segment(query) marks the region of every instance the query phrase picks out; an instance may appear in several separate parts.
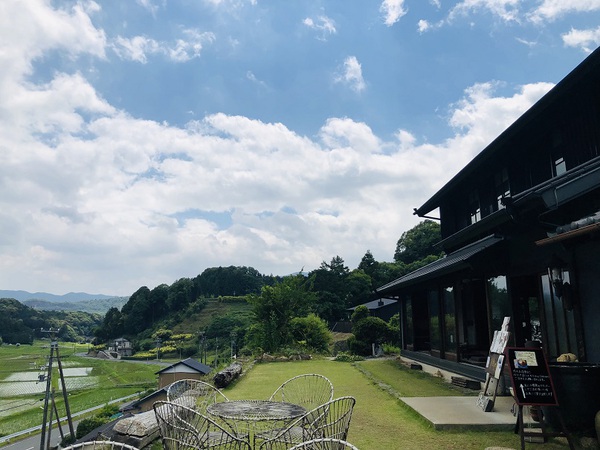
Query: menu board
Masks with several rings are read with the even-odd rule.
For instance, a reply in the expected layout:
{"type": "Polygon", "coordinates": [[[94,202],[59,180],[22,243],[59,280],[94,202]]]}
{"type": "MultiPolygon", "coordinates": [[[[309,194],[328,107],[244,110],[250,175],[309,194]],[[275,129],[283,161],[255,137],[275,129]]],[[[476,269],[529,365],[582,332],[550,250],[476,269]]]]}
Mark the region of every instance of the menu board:
{"type": "Polygon", "coordinates": [[[507,363],[515,397],[518,405],[558,405],[554,388],[547,363],[542,349],[532,348],[518,348],[506,347],[507,363]]]}

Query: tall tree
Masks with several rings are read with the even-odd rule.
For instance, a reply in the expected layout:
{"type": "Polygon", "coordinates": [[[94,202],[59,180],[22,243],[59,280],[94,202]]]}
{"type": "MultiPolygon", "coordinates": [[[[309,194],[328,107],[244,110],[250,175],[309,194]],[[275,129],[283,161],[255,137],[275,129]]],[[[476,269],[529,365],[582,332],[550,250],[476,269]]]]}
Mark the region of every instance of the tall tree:
{"type": "Polygon", "coordinates": [[[310,273],[308,279],[311,291],[317,295],[318,301],[315,305],[315,313],[324,320],[331,322],[342,319],[345,315],[346,309],[349,305],[349,287],[346,283],[350,272],[344,261],[341,257],[335,256],[329,264],[323,261],[318,269],[310,273]]]}
{"type": "Polygon", "coordinates": [[[303,275],[287,277],[281,282],[273,286],[263,286],[260,295],[251,295],[247,298],[253,307],[254,331],[254,345],[261,347],[264,351],[271,352],[293,342],[290,323],[293,318],[306,315],[315,300],[315,295],[306,290],[306,281],[303,275]]]}
{"type": "Polygon", "coordinates": [[[441,240],[440,224],[430,220],[425,220],[409,230],[403,233],[397,243],[394,255],[394,261],[409,264],[423,259],[431,255],[435,255],[439,256],[440,252],[435,249],[433,246],[441,240]]]}

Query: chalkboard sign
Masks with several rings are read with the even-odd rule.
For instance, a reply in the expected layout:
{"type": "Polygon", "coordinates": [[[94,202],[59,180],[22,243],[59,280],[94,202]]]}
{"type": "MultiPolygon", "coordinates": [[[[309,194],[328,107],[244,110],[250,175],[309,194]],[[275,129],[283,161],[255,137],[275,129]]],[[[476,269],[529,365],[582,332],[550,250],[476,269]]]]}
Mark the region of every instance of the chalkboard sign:
{"type": "Polygon", "coordinates": [[[506,347],[507,363],[515,397],[518,405],[549,405],[558,406],[555,391],[543,350],[534,348],[514,348],[506,347]]]}

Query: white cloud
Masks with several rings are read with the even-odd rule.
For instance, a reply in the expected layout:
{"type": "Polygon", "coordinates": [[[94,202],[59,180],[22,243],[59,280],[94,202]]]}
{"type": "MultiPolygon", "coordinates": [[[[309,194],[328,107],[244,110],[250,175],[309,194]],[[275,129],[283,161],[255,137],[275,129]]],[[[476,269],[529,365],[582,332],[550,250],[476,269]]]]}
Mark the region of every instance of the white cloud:
{"type": "Polygon", "coordinates": [[[146,9],[154,16],[155,16],[159,8],[160,7],[151,1],[153,0],[136,0],[137,3],[141,6],[146,9]]]}
{"type": "Polygon", "coordinates": [[[178,39],[173,43],[159,42],[151,38],[143,36],[136,36],[132,38],[125,38],[119,35],[113,42],[112,47],[115,52],[120,58],[135,61],[142,63],[146,63],[148,59],[148,55],[157,54],[162,54],[166,56],[171,60],[177,62],[186,62],[192,59],[200,56],[204,44],[214,42],[215,38],[214,34],[210,32],[203,32],[193,29],[184,29],[182,32],[186,39],[178,39]]]}
{"type": "MultiPolygon", "coordinates": [[[[68,10],[52,10],[46,2],[10,2],[13,8],[0,15],[0,63],[0,179],[8,194],[0,196],[0,283],[1,287],[55,292],[88,291],[128,295],[143,285],[151,287],[200,273],[204,268],[222,265],[248,265],[264,273],[287,274],[305,267],[310,270],[337,254],[354,268],[369,248],[378,260],[391,260],[398,236],[420,220],[409,213],[431,195],[520,114],[549,89],[548,83],[522,86],[512,96],[498,97],[493,83],[473,85],[449,111],[449,121],[456,135],[440,143],[421,143],[409,129],[401,128],[392,139],[379,136],[366,124],[347,117],[329,117],[314,138],[304,137],[280,123],[268,123],[237,115],[212,114],[181,127],[135,118],[111,104],[94,88],[86,72],[55,72],[42,81],[28,76],[35,61],[50,52],[103,59],[106,40],[103,32],[92,26],[89,15],[98,8],[91,3],[68,10]],[[222,222],[215,215],[227,216],[222,222]]],[[[175,58],[197,54],[195,46],[155,43],[148,39],[118,47],[123,55],[142,63],[148,55],[173,50],[175,58]]],[[[358,58],[348,57],[339,80],[359,92],[366,88],[358,58]]],[[[196,41],[192,32],[185,42],[196,41]]]]}
{"type": "Polygon", "coordinates": [[[161,48],[158,42],[153,39],[142,36],[136,36],[129,39],[118,36],[113,43],[113,49],[121,59],[136,61],[142,63],[147,63],[147,54],[153,54],[159,52],[161,48]]]}
{"type": "Polygon", "coordinates": [[[528,16],[531,21],[538,23],[548,21],[553,21],[569,13],[577,13],[599,11],[600,9],[600,0],[543,0],[540,5],[531,12],[528,16]]]}
{"type": "Polygon", "coordinates": [[[400,18],[407,14],[407,10],[404,6],[404,0],[384,0],[380,6],[380,10],[384,15],[384,22],[387,26],[391,26],[398,22],[400,18]]]}
{"type": "Polygon", "coordinates": [[[451,10],[447,19],[451,21],[459,16],[463,16],[475,11],[487,11],[507,22],[514,21],[519,22],[519,6],[522,0],[463,0],[454,6],[451,10]]]}
{"type": "Polygon", "coordinates": [[[303,24],[309,28],[315,30],[319,32],[318,39],[322,40],[326,40],[329,35],[336,34],[337,30],[334,21],[327,16],[321,15],[315,19],[307,17],[303,20],[303,24]]]}
{"type": "Polygon", "coordinates": [[[356,265],[368,247],[381,260],[389,260],[400,230],[407,230],[419,220],[406,214],[427,198],[551,86],[544,84],[525,85],[511,97],[494,97],[494,84],[474,85],[451,110],[450,123],[457,131],[456,136],[439,144],[420,144],[409,130],[399,130],[394,141],[385,142],[366,125],[347,118],[331,118],[323,125],[316,141],[300,136],[279,123],[265,123],[240,116],[213,114],[183,129],[130,117],[102,101],[80,75],[64,76],[45,86],[24,86],[32,95],[45,91],[45,101],[22,102],[10,108],[17,113],[13,122],[0,130],[0,176],[16,195],[0,199],[0,225],[11,234],[10,242],[0,239],[4,255],[0,263],[0,282],[7,287],[25,274],[30,288],[59,291],[62,286],[95,291],[127,295],[142,285],[151,286],[200,273],[203,268],[218,265],[250,265],[265,273],[285,274],[305,267],[314,268],[337,253],[356,265]],[[224,226],[205,216],[178,218],[178,214],[193,210],[231,214],[231,225],[224,226]],[[55,141],[50,145],[32,129],[35,120],[35,130],[55,129],[55,141]],[[85,105],[96,114],[91,119],[76,112],[85,105]],[[28,116],[41,107],[55,116],[28,116]],[[37,275],[43,274],[44,285],[36,285],[37,275]]]}
{"type": "Polygon", "coordinates": [[[584,30],[572,29],[567,33],[566,33],[561,36],[565,45],[571,47],[577,47],[588,53],[592,51],[600,45],[600,27],[593,29],[588,29],[584,30]]]}
{"type": "Polygon", "coordinates": [[[17,2],[11,1],[2,3],[0,7],[0,40],[2,47],[0,54],[0,80],[15,76],[20,76],[30,73],[32,64],[46,52],[50,50],[57,50],[67,54],[74,58],[81,54],[88,53],[101,58],[105,56],[106,37],[103,31],[95,28],[90,19],[89,14],[96,12],[98,8],[97,4],[91,2],[84,4],[77,3],[70,9],[52,9],[46,1],[37,1],[17,2]]]}
{"type": "Polygon", "coordinates": [[[431,24],[426,20],[422,20],[424,19],[418,21],[418,25],[417,25],[419,33],[423,33],[427,31],[431,28],[431,24]]]}
{"type": "Polygon", "coordinates": [[[340,75],[336,76],[335,81],[347,85],[356,92],[360,93],[367,87],[363,77],[361,64],[360,64],[355,56],[350,56],[345,59],[342,71],[340,75]]]}

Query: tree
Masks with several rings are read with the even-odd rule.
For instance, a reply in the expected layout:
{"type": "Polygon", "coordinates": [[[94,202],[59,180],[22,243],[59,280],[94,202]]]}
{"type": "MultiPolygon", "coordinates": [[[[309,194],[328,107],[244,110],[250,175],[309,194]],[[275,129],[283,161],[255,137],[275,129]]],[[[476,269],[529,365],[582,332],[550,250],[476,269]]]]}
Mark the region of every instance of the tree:
{"type": "Polygon", "coordinates": [[[374,281],[378,278],[379,263],[375,259],[370,250],[368,250],[362,258],[357,268],[361,270],[366,274],[374,281]]]}
{"type": "Polygon", "coordinates": [[[292,335],[297,342],[303,342],[307,347],[316,351],[326,351],[332,338],[331,333],[328,328],[327,323],[314,314],[312,313],[305,317],[297,317],[291,320],[292,335]]]}
{"type": "Polygon", "coordinates": [[[310,273],[308,279],[310,290],[316,294],[318,298],[318,302],[316,302],[314,312],[320,317],[329,322],[340,320],[345,316],[349,300],[349,288],[347,281],[350,272],[348,268],[341,257],[335,256],[329,264],[323,261],[318,269],[310,273]]]}
{"type": "Polygon", "coordinates": [[[362,303],[365,303],[371,299],[372,289],[372,281],[370,277],[360,269],[356,269],[349,274],[346,279],[347,300],[346,302],[347,306],[355,306],[362,303]]]}
{"type": "Polygon", "coordinates": [[[252,331],[252,336],[255,342],[251,343],[257,347],[261,347],[264,351],[272,352],[293,342],[290,323],[294,317],[306,315],[315,300],[315,296],[306,289],[304,275],[286,277],[282,282],[272,286],[263,286],[260,295],[250,295],[247,300],[253,305],[253,313],[254,327],[252,331]]]}
{"type": "Polygon", "coordinates": [[[420,260],[430,255],[440,255],[440,252],[434,249],[434,245],[441,240],[440,224],[431,220],[425,220],[409,230],[403,233],[397,243],[394,258],[395,262],[401,262],[407,264],[420,260]]]}

